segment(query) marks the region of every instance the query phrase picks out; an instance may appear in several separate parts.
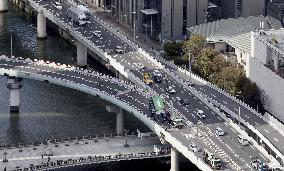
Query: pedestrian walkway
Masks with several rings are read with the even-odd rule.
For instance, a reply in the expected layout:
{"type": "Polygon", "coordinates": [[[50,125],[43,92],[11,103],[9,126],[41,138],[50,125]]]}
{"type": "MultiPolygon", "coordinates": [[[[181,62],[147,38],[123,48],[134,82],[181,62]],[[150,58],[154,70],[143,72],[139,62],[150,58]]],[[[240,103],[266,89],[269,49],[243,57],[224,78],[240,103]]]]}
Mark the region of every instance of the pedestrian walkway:
{"type": "Polygon", "coordinates": [[[127,143],[130,147],[125,147],[126,141],[126,137],[116,136],[118,137],[110,137],[92,138],[77,140],[76,139],[60,140],[60,142],[57,140],[48,141],[39,145],[34,146],[2,148],[0,150],[2,160],[1,158],[0,170],[4,170],[6,168],[7,171],[34,167],[34,169],[45,168],[51,168],[69,165],[72,165],[84,163],[94,163],[125,160],[134,159],[151,158],[167,156],[167,154],[162,154],[154,153],[154,145],[160,145],[159,139],[156,137],[147,137],[142,139],[136,136],[127,136],[127,143]],[[5,160],[8,162],[1,162],[5,160]]]}

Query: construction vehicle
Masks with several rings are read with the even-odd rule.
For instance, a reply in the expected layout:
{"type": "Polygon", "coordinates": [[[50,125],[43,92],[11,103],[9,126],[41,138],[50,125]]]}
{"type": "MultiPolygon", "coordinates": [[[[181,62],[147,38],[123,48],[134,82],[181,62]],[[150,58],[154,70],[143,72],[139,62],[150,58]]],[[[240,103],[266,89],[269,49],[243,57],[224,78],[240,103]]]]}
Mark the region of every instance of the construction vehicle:
{"type": "Polygon", "coordinates": [[[83,12],[79,9],[77,7],[73,7],[73,6],[69,8],[67,14],[69,18],[73,23],[73,21],[80,26],[86,25],[89,21],[88,21],[87,17],[84,12],[83,12]]]}
{"type": "Polygon", "coordinates": [[[150,73],[147,72],[143,74],[143,82],[148,85],[154,84],[153,83],[152,77],[150,73]]]}
{"type": "Polygon", "coordinates": [[[251,160],[251,164],[253,168],[254,168],[258,171],[268,171],[269,170],[268,165],[264,163],[259,159],[257,158],[259,157],[253,157],[251,160]]]}
{"type": "Polygon", "coordinates": [[[210,152],[206,149],[204,149],[203,158],[204,161],[210,165],[212,169],[220,169],[221,167],[221,162],[220,158],[216,157],[213,153],[210,152]]]}

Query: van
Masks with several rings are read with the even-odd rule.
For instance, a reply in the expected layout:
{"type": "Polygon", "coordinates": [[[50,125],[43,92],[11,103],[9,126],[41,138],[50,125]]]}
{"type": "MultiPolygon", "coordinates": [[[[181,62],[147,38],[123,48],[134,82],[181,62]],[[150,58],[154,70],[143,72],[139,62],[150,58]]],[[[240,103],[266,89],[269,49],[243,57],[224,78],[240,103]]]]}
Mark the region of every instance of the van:
{"type": "Polygon", "coordinates": [[[249,143],[247,139],[245,139],[247,138],[242,135],[238,135],[238,142],[244,146],[249,145],[249,143]]]}

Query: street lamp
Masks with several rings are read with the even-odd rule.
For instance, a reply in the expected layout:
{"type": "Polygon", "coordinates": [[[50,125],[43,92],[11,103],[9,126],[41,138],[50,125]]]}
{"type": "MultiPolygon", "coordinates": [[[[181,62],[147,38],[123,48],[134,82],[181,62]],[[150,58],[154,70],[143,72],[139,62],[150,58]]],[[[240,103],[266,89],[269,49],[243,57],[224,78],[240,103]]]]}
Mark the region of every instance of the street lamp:
{"type": "Polygon", "coordinates": [[[136,11],[133,11],[132,13],[134,18],[133,21],[134,33],[133,31],[134,37],[134,43],[135,45],[136,35],[136,11]]]}
{"type": "Polygon", "coordinates": [[[7,155],[9,153],[5,152],[4,153],[4,157],[3,162],[8,162],[7,155]]]}
{"type": "Polygon", "coordinates": [[[189,69],[188,67],[189,71],[189,75],[190,79],[189,77],[190,85],[191,87],[191,81],[192,83],[191,78],[191,54],[190,49],[188,54],[189,56],[189,62],[188,60],[189,64],[189,69]]]}
{"type": "Polygon", "coordinates": [[[10,39],[11,43],[10,52],[11,58],[13,54],[13,42],[12,31],[11,29],[11,34],[10,39]]]}
{"type": "Polygon", "coordinates": [[[128,136],[127,138],[129,130],[125,129],[124,128],[125,136],[125,142],[124,147],[127,148],[129,147],[129,145],[127,141],[128,136]]]}
{"type": "MultiPolygon", "coordinates": [[[[239,106],[238,112],[239,116],[239,121],[238,124],[240,128],[241,117],[241,114],[240,109],[241,111],[240,104],[238,102],[239,106]]],[[[243,92],[239,91],[239,93],[238,91],[236,97],[241,97],[241,93],[243,92]]]]}

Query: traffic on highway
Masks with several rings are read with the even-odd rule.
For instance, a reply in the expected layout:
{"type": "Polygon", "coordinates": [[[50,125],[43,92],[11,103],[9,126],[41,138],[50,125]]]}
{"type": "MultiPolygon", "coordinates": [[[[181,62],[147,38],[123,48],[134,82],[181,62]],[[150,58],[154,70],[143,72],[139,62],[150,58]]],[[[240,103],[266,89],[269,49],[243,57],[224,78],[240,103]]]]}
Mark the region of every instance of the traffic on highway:
{"type": "MultiPolygon", "coordinates": [[[[122,93],[118,96],[121,100],[138,109],[160,125],[165,129],[182,144],[198,156],[213,169],[254,170],[265,170],[272,161],[270,157],[264,153],[246,137],[242,135],[226,121],[201,101],[185,86],[178,82],[176,78],[169,74],[166,68],[161,69],[158,64],[148,59],[146,55],[140,52],[136,46],[132,44],[109,26],[92,14],[88,14],[88,7],[80,8],[75,9],[73,5],[66,2],[58,2],[54,0],[47,1],[37,0],[36,2],[41,5],[60,20],[69,25],[79,34],[88,39],[91,43],[105,52],[131,72],[155,93],[141,93],[145,90],[133,90],[126,93],[122,93]]],[[[100,90],[114,95],[118,92],[126,92],[130,87],[123,87],[98,81],[88,81],[94,79],[83,74],[71,71],[57,72],[56,71],[48,72],[48,68],[39,68],[46,70],[47,74],[53,77],[59,77],[90,86],[95,86],[100,90]]],[[[188,85],[198,89],[203,88],[189,81],[188,85]]],[[[37,68],[28,68],[24,67],[25,71],[38,70],[37,68]]],[[[181,73],[174,73],[178,75],[181,73]]]]}

